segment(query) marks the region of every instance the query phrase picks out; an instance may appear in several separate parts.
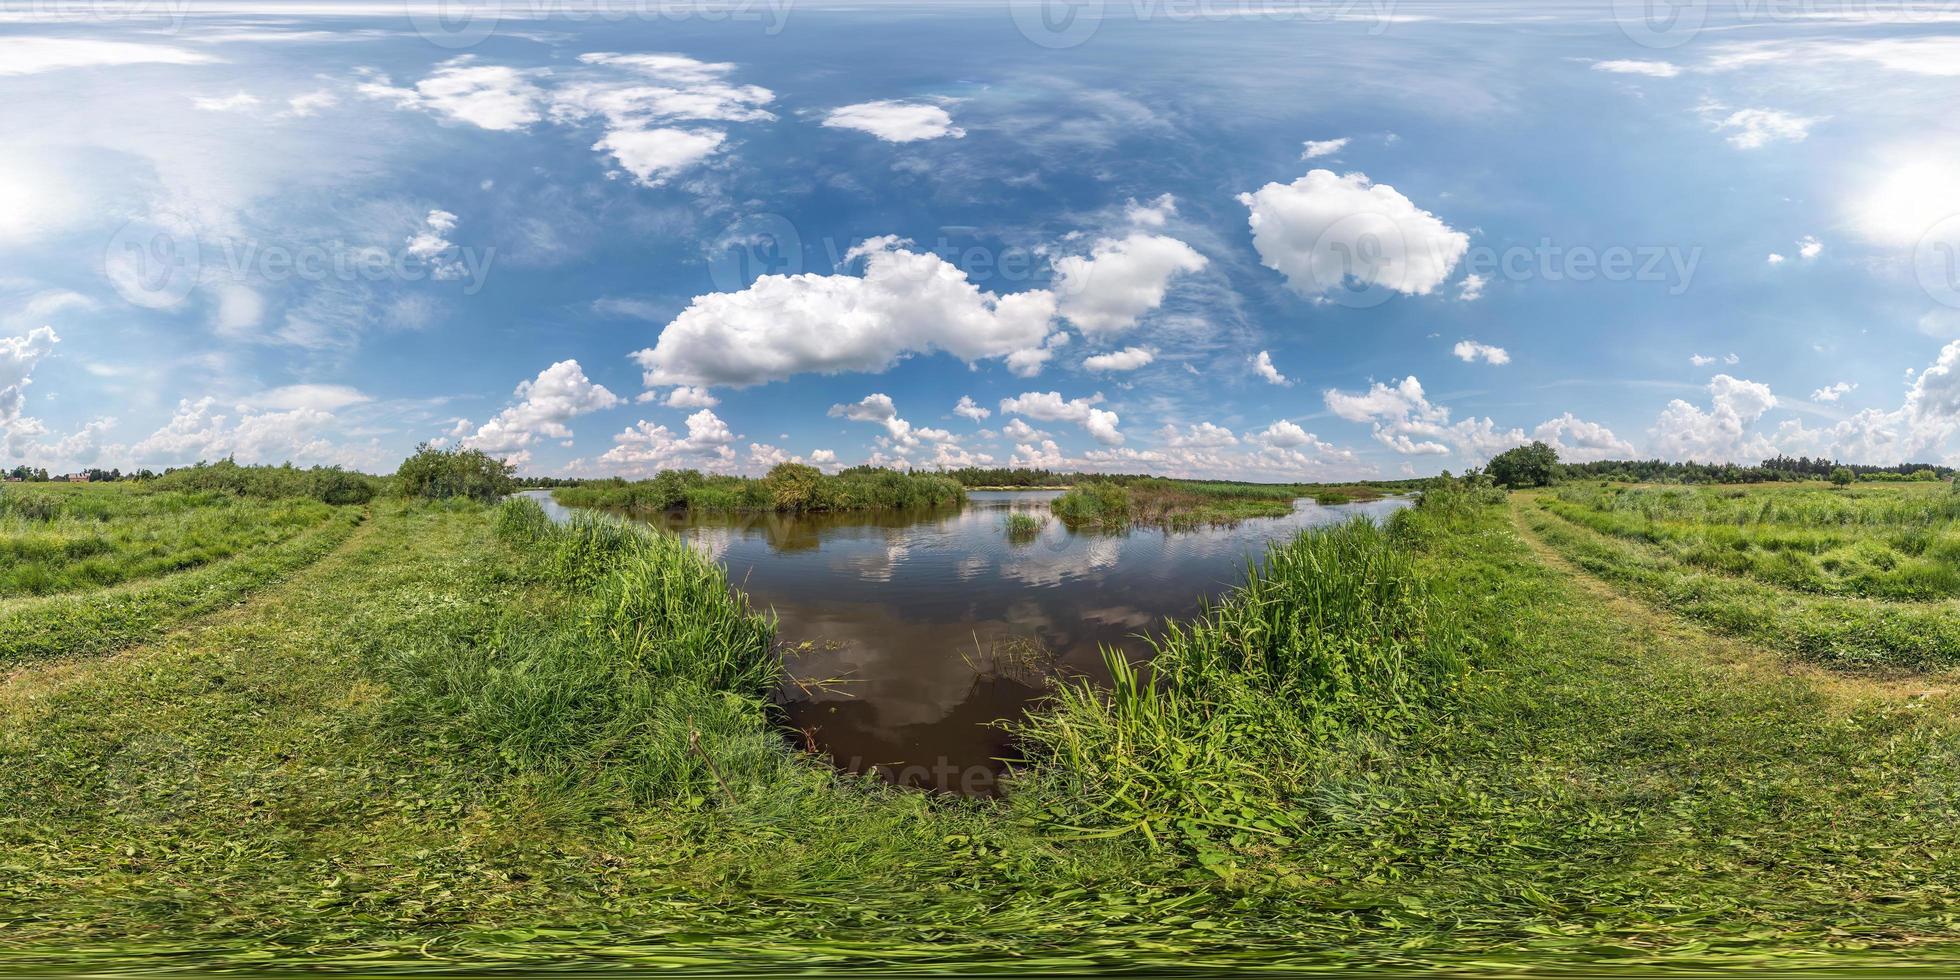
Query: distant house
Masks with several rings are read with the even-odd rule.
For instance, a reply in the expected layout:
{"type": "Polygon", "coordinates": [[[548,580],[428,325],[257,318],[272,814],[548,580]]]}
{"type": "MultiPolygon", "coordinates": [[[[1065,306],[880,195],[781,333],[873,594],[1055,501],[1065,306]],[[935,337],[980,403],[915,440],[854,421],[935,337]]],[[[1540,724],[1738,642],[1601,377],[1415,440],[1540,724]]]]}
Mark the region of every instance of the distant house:
{"type": "Polygon", "coordinates": [[[90,478],[88,474],[84,473],[69,474],[62,478],[71,483],[83,483],[90,482],[90,478]]]}

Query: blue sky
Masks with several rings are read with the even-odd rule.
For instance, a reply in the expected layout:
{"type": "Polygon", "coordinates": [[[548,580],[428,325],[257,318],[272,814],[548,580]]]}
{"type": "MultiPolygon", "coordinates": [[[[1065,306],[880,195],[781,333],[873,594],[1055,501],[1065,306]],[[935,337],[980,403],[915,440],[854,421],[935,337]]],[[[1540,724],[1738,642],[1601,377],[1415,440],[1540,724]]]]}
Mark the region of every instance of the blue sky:
{"type": "Polygon", "coordinates": [[[1878,4],[1683,3],[1650,20],[1632,3],[1536,4],[1225,0],[939,4],[752,2],[674,4],[515,2],[493,8],[373,3],[137,1],[125,7],[0,4],[0,440],[7,464],[161,466],[223,456],[388,469],[421,440],[482,447],[534,473],[643,475],[668,466],[757,473],[774,462],[1024,465],[1266,479],[1390,478],[1466,467],[1535,437],[1578,459],[1634,456],[1751,462],[1781,450],[1863,462],[1960,461],[1960,12],[1878,4]]]}

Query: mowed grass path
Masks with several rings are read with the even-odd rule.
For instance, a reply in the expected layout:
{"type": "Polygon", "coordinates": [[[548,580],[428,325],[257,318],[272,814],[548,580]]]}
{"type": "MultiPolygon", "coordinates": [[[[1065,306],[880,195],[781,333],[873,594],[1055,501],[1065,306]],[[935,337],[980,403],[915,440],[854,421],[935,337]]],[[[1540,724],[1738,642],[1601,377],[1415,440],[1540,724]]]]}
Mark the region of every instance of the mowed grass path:
{"type": "MultiPolygon", "coordinates": [[[[1718,504],[1726,513],[1704,521],[1647,521],[1621,510],[1576,506],[1569,497],[1586,500],[1591,488],[1515,494],[1522,529],[1576,566],[1650,603],[1661,606],[1715,630],[1835,669],[1873,673],[1960,671],[1960,598],[1896,601],[1813,587],[1819,568],[1807,550],[1861,553],[1893,569],[1918,568],[1912,579],[1927,583],[1955,574],[1947,543],[1960,531],[1950,515],[1960,511],[1960,501],[1944,485],[1887,487],[1888,495],[1872,500],[1838,496],[1828,489],[1764,489],[1754,497],[1735,487],[1718,504]],[[1817,512],[1816,526],[1793,525],[1753,517],[1793,506],[1817,512]],[[1912,557],[1893,551],[1894,543],[1919,550],[1912,557]]],[[[1630,498],[1645,495],[1715,497],[1712,489],[1613,490],[1630,498]]]]}
{"type": "Polygon", "coordinates": [[[321,504],[322,515],[316,525],[220,561],[108,587],[43,596],[0,600],[0,669],[41,659],[99,654],[151,639],[179,621],[221,609],[300,570],[342,546],[364,521],[363,510],[347,506],[329,511],[321,504]]]}
{"type": "Polygon", "coordinates": [[[1417,564],[1473,642],[1472,665],[1450,705],[1408,739],[1357,731],[1332,735],[1308,789],[1272,815],[1285,832],[1230,844],[1222,867],[1133,838],[1075,839],[1044,824],[1038,801],[958,802],[852,784],[794,766],[780,783],[652,804],[599,796],[575,772],[513,774],[408,717],[373,667],[443,645],[496,644],[512,619],[547,623],[570,609],[567,593],[519,573],[523,557],[491,533],[488,511],[385,504],[350,545],[246,601],[120,655],[15,668],[0,691],[0,964],[382,969],[492,960],[511,965],[787,968],[796,965],[1063,970],[1387,964],[1423,968],[1592,962],[1591,974],[1655,963],[1747,966],[1869,955],[1871,964],[1941,963],[1959,940],[1960,818],[1953,702],[1943,693],[1786,673],[1764,652],[1610,596],[1534,552],[1498,505],[1422,534],[1417,564]]]}

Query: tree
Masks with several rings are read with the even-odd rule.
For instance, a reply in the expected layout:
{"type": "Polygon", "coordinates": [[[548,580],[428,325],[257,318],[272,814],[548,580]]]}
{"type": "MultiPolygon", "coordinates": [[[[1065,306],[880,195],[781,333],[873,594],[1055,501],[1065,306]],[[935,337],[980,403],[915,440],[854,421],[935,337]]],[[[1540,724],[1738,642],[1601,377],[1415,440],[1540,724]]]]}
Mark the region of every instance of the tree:
{"type": "Polygon", "coordinates": [[[1847,467],[1839,466],[1831,471],[1830,480],[1834,485],[1843,486],[1853,483],[1856,477],[1852,470],[1847,467]]]}
{"type": "Polygon", "coordinates": [[[511,466],[476,449],[438,449],[425,443],[418,446],[415,454],[403,461],[396,474],[397,490],[403,496],[437,499],[461,497],[485,503],[494,503],[513,490],[511,466]]]}
{"type": "Polygon", "coordinates": [[[1556,450],[1541,441],[1535,441],[1529,445],[1513,448],[1497,455],[1486,465],[1485,472],[1494,483],[1507,488],[1548,486],[1557,476],[1559,462],[1556,450]]]}

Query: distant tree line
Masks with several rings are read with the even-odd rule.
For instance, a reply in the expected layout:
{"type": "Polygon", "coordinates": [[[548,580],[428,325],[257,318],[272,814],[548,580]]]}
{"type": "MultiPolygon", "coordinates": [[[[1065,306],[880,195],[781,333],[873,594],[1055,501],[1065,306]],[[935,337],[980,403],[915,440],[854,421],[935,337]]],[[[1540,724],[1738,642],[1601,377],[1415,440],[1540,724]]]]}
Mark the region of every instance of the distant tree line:
{"type": "Polygon", "coordinates": [[[1661,483],[1754,483],[1788,481],[1830,480],[1838,469],[1848,471],[1854,481],[1931,481],[1949,479],[1956,473],[1954,467],[1918,462],[1881,466],[1843,463],[1832,459],[1779,455],[1754,466],[1725,463],[1667,462],[1659,460],[1629,461],[1616,460],[1562,464],[1563,476],[1575,479],[1601,479],[1661,483]]]}
{"type": "MultiPolygon", "coordinates": [[[[91,482],[108,482],[128,479],[135,480],[154,478],[157,474],[147,468],[126,473],[117,468],[106,469],[96,468],[89,468],[79,471],[91,482]]],[[[46,468],[30,467],[22,464],[5,471],[4,475],[7,480],[25,482],[49,482],[66,478],[66,474],[52,477],[46,468]]]]}
{"type": "Polygon", "coordinates": [[[1906,463],[1890,466],[1848,464],[1825,458],[1777,456],[1753,466],[1727,463],[1670,462],[1659,460],[1611,460],[1580,463],[1561,463],[1555,450],[1541,441],[1514,448],[1494,456],[1481,472],[1497,485],[1511,488],[1544,486],[1563,480],[1604,480],[1628,482],[1691,484],[1792,482],[1826,480],[1842,485],[1857,482],[1931,482],[1952,479],[1957,471],[1952,467],[1928,463],[1906,463]]]}

